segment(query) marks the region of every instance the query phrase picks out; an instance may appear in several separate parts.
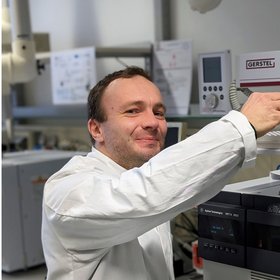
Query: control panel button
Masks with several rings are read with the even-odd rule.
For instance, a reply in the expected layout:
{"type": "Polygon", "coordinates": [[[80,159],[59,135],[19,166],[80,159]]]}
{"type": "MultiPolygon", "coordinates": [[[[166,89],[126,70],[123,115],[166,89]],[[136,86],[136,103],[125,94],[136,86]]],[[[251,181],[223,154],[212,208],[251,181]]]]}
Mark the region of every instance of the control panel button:
{"type": "Polygon", "coordinates": [[[237,250],[233,248],[231,248],[230,251],[232,254],[236,254],[237,252],[237,250]]]}
{"type": "Polygon", "coordinates": [[[217,95],[213,94],[209,94],[211,95],[207,95],[205,101],[206,105],[209,109],[213,109],[217,107],[218,105],[218,100],[219,100],[217,95]]]}

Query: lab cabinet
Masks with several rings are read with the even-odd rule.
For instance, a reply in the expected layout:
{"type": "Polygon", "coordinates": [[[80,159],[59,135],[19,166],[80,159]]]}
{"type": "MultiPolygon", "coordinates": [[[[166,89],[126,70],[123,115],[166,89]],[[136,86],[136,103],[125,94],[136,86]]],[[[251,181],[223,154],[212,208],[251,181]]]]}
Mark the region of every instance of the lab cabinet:
{"type": "Polygon", "coordinates": [[[59,151],[26,151],[22,152],[8,153],[3,155],[2,164],[2,271],[9,272],[25,269],[44,263],[44,258],[42,249],[41,238],[42,203],[44,184],[49,177],[58,170],[76,153],[59,151]]]}

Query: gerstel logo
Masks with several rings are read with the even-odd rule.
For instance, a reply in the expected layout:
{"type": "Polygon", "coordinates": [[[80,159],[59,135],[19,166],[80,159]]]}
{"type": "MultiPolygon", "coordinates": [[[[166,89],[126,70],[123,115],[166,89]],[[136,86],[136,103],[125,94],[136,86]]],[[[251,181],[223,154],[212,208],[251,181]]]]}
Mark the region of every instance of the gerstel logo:
{"type": "Polygon", "coordinates": [[[265,59],[262,59],[246,60],[246,69],[252,69],[269,68],[275,68],[275,58],[269,58],[265,59]]]}

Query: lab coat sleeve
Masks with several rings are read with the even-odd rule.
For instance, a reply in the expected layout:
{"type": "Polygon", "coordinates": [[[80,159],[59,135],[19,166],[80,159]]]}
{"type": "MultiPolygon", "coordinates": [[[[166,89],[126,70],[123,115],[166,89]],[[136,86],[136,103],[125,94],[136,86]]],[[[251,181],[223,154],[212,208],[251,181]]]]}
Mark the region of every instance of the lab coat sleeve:
{"type": "Polygon", "coordinates": [[[233,111],[226,116],[216,122],[210,124],[194,135],[175,145],[164,150],[141,167],[122,172],[120,176],[107,176],[94,171],[88,171],[76,164],[75,171],[66,176],[56,175],[46,186],[44,197],[44,206],[45,216],[62,242],[64,247],[71,251],[106,248],[132,240],[156,226],[161,224],[176,216],[177,214],[208,200],[220,191],[234,173],[243,165],[252,164],[256,156],[256,142],[254,133],[246,118],[241,113],[233,111]]]}

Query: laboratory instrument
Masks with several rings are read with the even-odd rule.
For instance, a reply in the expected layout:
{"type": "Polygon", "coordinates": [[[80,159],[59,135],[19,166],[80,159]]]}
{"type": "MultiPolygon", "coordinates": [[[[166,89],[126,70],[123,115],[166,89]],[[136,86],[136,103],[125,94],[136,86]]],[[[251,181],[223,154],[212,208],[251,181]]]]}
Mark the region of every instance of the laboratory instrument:
{"type": "Polygon", "coordinates": [[[7,153],[3,154],[2,163],[2,270],[6,272],[11,272],[30,268],[45,262],[41,242],[41,228],[42,204],[44,184],[50,176],[62,167],[76,152],[56,151],[46,151],[30,151],[7,153]]]}
{"type": "Polygon", "coordinates": [[[223,115],[231,110],[231,105],[229,99],[229,87],[232,80],[231,54],[230,50],[225,50],[220,52],[204,53],[199,54],[198,59],[198,71],[199,93],[199,100],[200,112],[201,114],[218,115],[223,115]]]}
{"type": "Polygon", "coordinates": [[[213,280],[236,279],[236,271],[238,271],[238,280],[264,279],[271,280],[280,279],[280,170],[270,171],[270,176],[228,185],[224,187],[220,193],[205,203],[201,204],[198,209],[199,255],[203,257],[204,265],[204,280],[213,280]],[[264,275],[259,278],[250,278],[252,274],[258,275],[264,275]]]}

